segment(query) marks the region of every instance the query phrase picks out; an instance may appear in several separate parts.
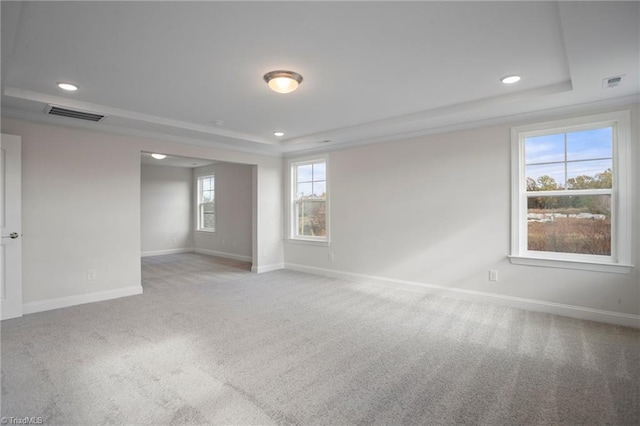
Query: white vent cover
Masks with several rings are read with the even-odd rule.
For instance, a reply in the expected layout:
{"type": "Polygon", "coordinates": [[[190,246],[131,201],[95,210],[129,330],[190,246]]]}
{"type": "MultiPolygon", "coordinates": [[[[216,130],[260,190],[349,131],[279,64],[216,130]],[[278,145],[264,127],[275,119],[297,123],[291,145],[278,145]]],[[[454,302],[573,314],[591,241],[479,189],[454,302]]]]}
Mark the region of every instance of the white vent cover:
{"type": "Polygon", "coordinates": [[[603,88],[612,88],[617,86],[620,85],[623,79],[624,75],[619,75],[621,76],[616,76],[610,77],[603,79],[603,88]]]}
{"type": "Polygon", "coordinates": [[[106,116],[98,113],[86,111],[75,109],[71,109],[51,104],[46,106],[45,112],[46,114],[78,119],[86,121],[99,122],[103,120],[106,116]]]}

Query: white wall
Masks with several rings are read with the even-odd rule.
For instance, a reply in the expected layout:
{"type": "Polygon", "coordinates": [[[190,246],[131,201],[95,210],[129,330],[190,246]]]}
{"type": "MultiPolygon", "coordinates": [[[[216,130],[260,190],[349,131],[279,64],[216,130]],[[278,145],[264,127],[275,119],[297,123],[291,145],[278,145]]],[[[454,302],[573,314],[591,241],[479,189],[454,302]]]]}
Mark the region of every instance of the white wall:
{"type": "Polygon", "coordinates": [[[283,227],[284,222],[283,215],[284,186],[283,182],[282,159],[280,159],[280,169],[253,167],[252,171],[253,187],[253,196],[262,202],[253,210],[254,232],[264,237],[257,242],[254,235],[253,258],[268,259],[263,264],[251,266],[253,272],[265,272],[284,268],[283,227]],[[281,215],[279,224],[273,221],[273,216],[267,212],[279,210],[281,215]],[[274,187],[271,183],[280,179],[280,186],[274,187]]]}
{"type": "Polygon", "coordinates": [[[252,166],[230,163],[219,163],[212,165],[193,169],[193,177],[215,173],[216,221],[216,232],[203,232],[195,231],[194,242],[195,251],[250,261],[252,253],[252,166]]]}
{"type": "MultiPolygon", "coordinates": [[[[283,159],[204,147],[3,118],[1,132],[23,136],[23,279],[24,299],[27,304],[45,303],[60,298],[82,302],[84,295],[139,287],[141,238],[140,151],[256,165],[252,167],[253,270],[261,272],[282,267],[286,255],[287,265],[311,268],[321,272],[333,271],[391,278],[400,285],[403,281],[430,284],[495,296],[510,303],[523,299],[541,302],[541,309],[556,304],[571,305],[587,311],[596,310],[635,316],[640,315],[640,257],[636,246],[640,238],[638,197],[634,201],[635,268],[627,275],[513,265],[508,262],[509,247],[510,171],[510,127],[524,122],[402,140],[330,152],[332,246],[312,247],[296,244],[283,247],[283,159]],[[498,269],[499,282],[488,282],[487,270],[498,269]],[[99,279],[87,282],[87,269],[97,270],[99,279]],[[328,261],[328,251],[335,253],[335,262],[328,261]]],[[[632,112],[634,195],[639,189],[638,105],[632,112]]]]}
{"type": "Polygon", "coordinates": [[[193,182],[192,169],[157,165],[141,164],[141,247],[142,255],[151,255],[193,250],[193,182]]]}
{"type": "Polygon", "coordinates": [[[127,155],[120,142],[102,134],[91,135],[84,132],[73,131],[3,119],[2,124],[3,132],[22,136],[22,169],[23,269],[23,295],[25,303],[111,290],[140,287],[140,239],[139,222],[140,162],[139,155],[127,155]],[[97,270],[96,281],[87,281],[88,269],[97,270]]]}
{"type": "MultiPolygon", "coordinates": [[[[329,164],[331,227],[331,247],[318,247],[285,243],[286,267],[332,274],[336,272],[389,278],[398,284],[407,281],[493,295],[517,306],[520,298],[543,302],[538,306],[532,302],[526,306],[545,310],[554,304],[573,305],[584,311],[601,310],[636,316],[640,314],[640,257],[635,247],[635,267],[630,274],[605,273],[515,265],[506,258],[510,253],[510,124],[421,137],[330,152],[329,164]],[[499,270],[499,282],[488,282],[488,269],[499,270]],[[329,261],[328,253],[335,253],[335,261],[329,261]]],[[[638,105],[633,108],[633,145],[634,194],[639,193],[638,170],[640,151],[638,144],[638,105]]],[[[640,240],[638,221],[639,206],[637,196],[634,202],[634,242],[640,240]]]]}
{"type": "Polygon", "coordinates": [[[141,277],[141,208],[140,187],[141,172],[140,155],[142,151],[255,165],[258,191],[254,194],[253,206],[261,212],[255,228],[253,268],[258,271],[283,263],[282,232],[282,159],[205,147],[32,122],[2,117],[2,132],[23,136],[23,292],[28,312],[48,309],[123,295],[130,289],[140,289],[141,277]],[[96,269],[98,276],[96,281],[87,281],[87,269],[96,269]]]}

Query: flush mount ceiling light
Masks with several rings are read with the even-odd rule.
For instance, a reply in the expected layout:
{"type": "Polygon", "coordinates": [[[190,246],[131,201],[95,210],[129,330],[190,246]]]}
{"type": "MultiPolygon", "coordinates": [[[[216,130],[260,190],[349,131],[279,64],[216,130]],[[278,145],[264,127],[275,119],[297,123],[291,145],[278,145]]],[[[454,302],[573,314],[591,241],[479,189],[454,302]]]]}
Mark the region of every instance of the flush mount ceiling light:
{"type": "Polygon", "coordinates": [[[301,75],[293,71],[277,70],[276,71],[272,71],[264,75],[264,80],[273,91],[284,94],[292,92],[296,90],[303,79],[301,75]]]}
{"type": "Polygon", "coordinates": [[[284,132],[280,131],[276,131],[272,133],[274,134],[274,135],[278,137],[284,136],[284,132]]]}
{"type": "Polygon", "coordinates": [[[154,159],[161,160],[167,157],[165,156],[167,155],[156,153],[152,153],[151,155],[154,159]]]}
{"type": "Polygon", "coordinates": [[[78,90],[78,86],[75,85],[70,83],[62,82],[60,82],[56,84],[59,88],[68,91],[74,91],[78,90]]]}
{"type": "Polygon", "coordinates": [[[512,84],[517,82],[520,81],[521,77],[517,75],[509,75],[511,76],[506,76],[502,78],[501,77],[501,82],[505,84],[512,84]]]}

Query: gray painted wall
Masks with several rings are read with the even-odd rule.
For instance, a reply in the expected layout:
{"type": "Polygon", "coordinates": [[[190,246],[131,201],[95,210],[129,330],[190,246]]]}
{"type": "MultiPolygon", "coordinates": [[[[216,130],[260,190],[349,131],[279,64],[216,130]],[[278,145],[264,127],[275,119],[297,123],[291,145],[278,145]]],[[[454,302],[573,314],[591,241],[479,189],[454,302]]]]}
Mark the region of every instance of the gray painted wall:
{"type": "MultiPolygon", "coordinates": [[[[507,258],[510,253],[510,124],[434,135],[329,152],[329,165],[331,226],[331,247],[322,247],[285,243],[286,265],[319,268],[318,272],[337,271],[474,291],[512,298],[523,298],[636,315],[640,314],[640,256],[637,245],[640,240],[638,197],[633,201],[634,217],[635,267],[630,274],[622,274],[512,265],[507,258]],[[488,282],[489,269],[499,270],[499,282],[488,282]],[[329,253],[335,254],[335,261],[329,261],[329,253]]],[[[632,110],[633,194],[639,194],[638,104],[632,110]]]]}
{"type": "MultiPolygon", "coordinates": [[[[640,239],[638,197],[633,201],[635,267],[629,275],[512,265],[507,259],[510,247],[510,126],[532,122],[526,121],[332,151],[329,162],[331,193],[331,247],[286,244],[283,248],[283,213],[285,206],[282,159],[203,147],[2,118],[2,132],[23,136],[23,285],[25,302],[78,297],[97,292],[140,286],[141,220],[141,151],[256,165],[251,167],[252,193],[253,270],[264,271],[282,267],[286,256],[287,264],[430,284],[514,298],[523,298],[633,315],[640,315],[640,257],[637,246],[640,239]],[[499,270],[499,282],[488,282],[488,269],[499,270]],[[96,269],[99,279],[87,282],[87,269],[96,269]],[[329,252],[335,253],[335,261],[328,261],[329,252]]],[[[638,130],[638,104],[632,110],[633,194],[640,189],[638,130]]],[[[563,117],[555,115],[542,121],[563,117]]],[[[601,109],[584,113],[605,112],[601,109]]]]}
{"type": "Polygon", "coordinates": [[[195,231],[194,236],[194,246],[197,251],[207,252],[243,260],[250,260],[252,255],[252,171],[251,166],[227,163],[218,163],[213,165],[193,169],[194,179],[202,175],[215,174],[216,200],[216,231],[212,233],[195,231]]]}
{"type": "Polygon", "coordinates": [[[253,253],[253,269],[261,271],[283,266],[282,228],[282,159],[278,158],[185,144],[26,121],[2,116],[2,133],[22,135],[23,155],[23,290],[25,303],[57,300],[38,309],[66,306],[100,299],[104,296],[88,297],[91,293],[111,297],[116,290],[139,288],[141,283],[140,257],[141,253],[141,172],[140,155],[141,151],[254,165],[256,190],[252,209],[257,212],[253,253]],[[97,280],[87,281],[87,269],[96,269],[97,280]]]}
{"type": "Polygon", "coordinates": [[[186,168],[141,164],[141,248],[142,254],[160,254],[182,249],[187,250],[193,249],[193,184],[192,169],[186,168]]]}

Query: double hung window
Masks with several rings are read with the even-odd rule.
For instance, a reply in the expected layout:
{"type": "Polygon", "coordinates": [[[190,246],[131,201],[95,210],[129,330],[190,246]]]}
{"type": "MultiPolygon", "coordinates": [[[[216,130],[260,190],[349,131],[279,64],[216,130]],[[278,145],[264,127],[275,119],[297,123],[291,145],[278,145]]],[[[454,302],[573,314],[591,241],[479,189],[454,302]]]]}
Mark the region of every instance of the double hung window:
{"type": "Polygon", "coordinates": [[[328,241],[328,222],[327,207],[328,199],[327,176],[327,159],[315,159],[291,163],[291,238],[295,239],[315,241],[328,241]]]}
{"type": "Polygon", "coordinates": [[[629,135],[629,113],[612,113],[516,128],[512,132],[513,155],[512,262],[584,269],[624,272],[630,261],[630,201],[628,153],[629,135]]]}
{"type": "Polygon", "coordinates": [[[207,175],[197,177],[197,191],[196,195],[197,199],[196,205],[197,211],[197,230],[199,231],[214,232],[216,228],[215,205],[215,175],[207,175]]]}

